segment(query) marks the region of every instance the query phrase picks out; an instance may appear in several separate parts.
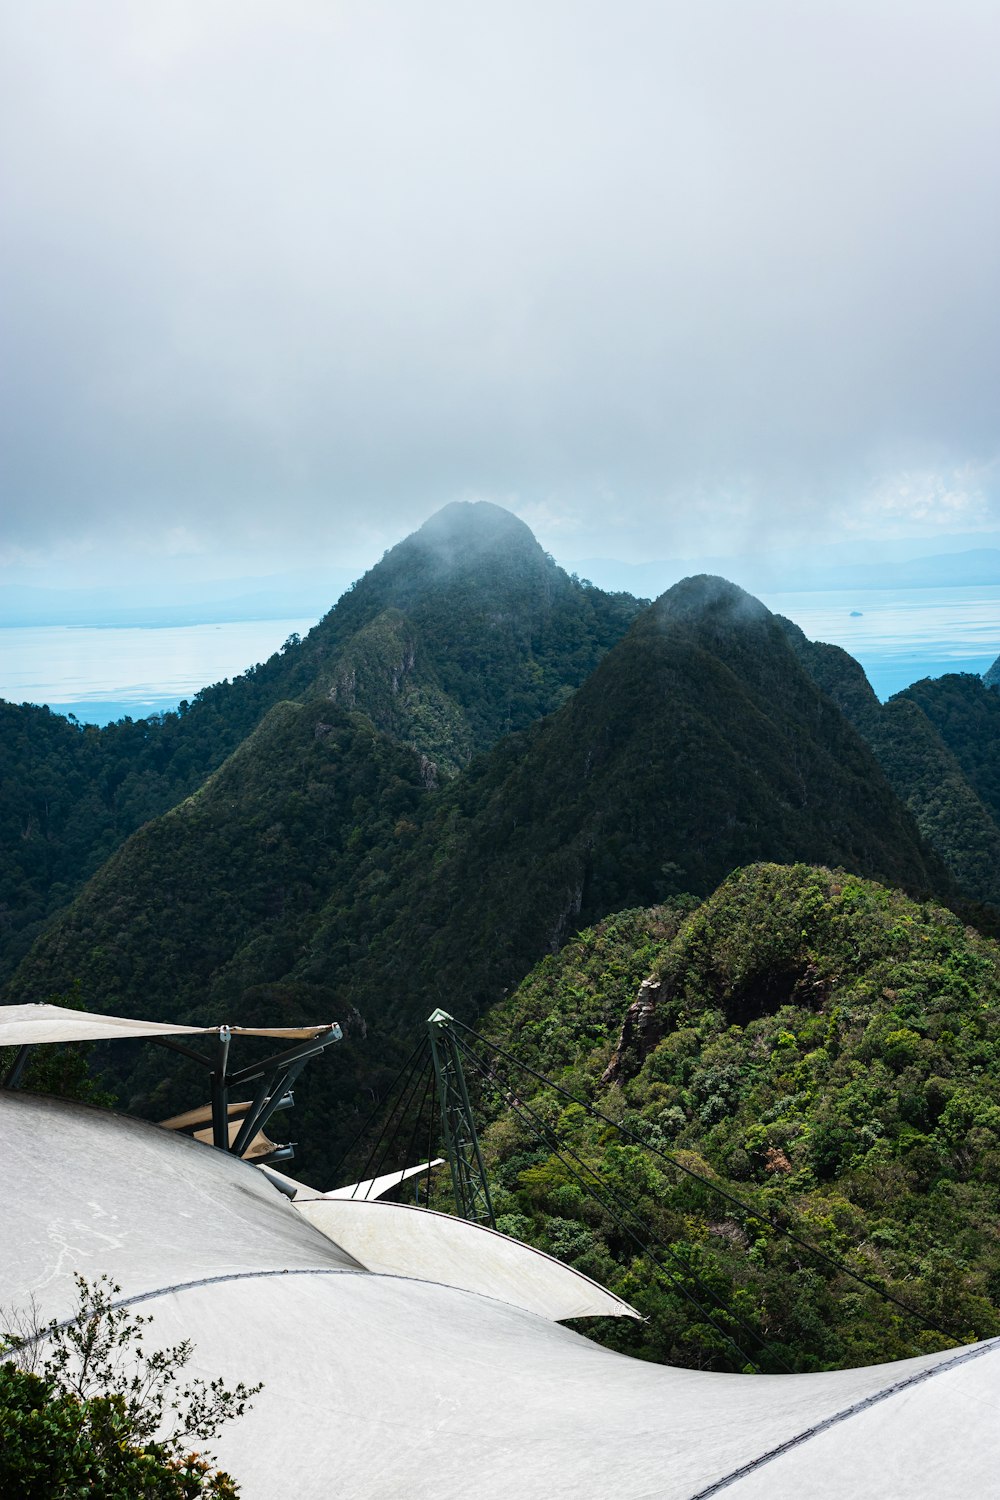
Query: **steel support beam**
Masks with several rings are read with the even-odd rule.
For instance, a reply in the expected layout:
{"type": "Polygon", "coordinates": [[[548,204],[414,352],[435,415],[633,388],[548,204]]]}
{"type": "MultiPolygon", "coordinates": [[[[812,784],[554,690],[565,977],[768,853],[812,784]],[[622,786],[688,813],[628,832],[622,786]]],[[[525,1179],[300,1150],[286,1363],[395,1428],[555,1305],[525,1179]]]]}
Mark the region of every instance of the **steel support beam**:
{"type": "Polygon", "coordinates": [[[228,1091],[227,1069],[231,1032],[229,1026],[221,1026],[219,1030],[215,1066],[211,1074],[211,1095],[213,1143],[218,1149],[228,1149],[229,1140],[228,1091]]]}
{"type": "Polygon", "coordinates": [[[427,1022],[439,1100],[444,1148],[450,1167],[457,1213],[463,1218],[495,1228],[495,1217],[485,1168],[477,1135],[452,1016],[437,1008],[427,1022]]]}

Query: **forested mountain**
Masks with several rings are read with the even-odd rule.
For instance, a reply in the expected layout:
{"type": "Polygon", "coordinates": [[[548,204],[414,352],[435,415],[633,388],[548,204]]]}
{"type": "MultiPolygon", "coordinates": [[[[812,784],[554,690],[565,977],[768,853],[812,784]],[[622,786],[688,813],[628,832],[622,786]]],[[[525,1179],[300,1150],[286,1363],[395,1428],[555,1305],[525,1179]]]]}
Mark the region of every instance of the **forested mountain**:
{"type": "MultiPolygon", "coordinates": [[[[652,1156],[539,1083],[511,1083],[497,1061],[479,1096],[502,1227],[569,1260],[639,1305],[649,1322],[606,1335],[631,1353],[721,1368],[740,1367],[732,1339],[764,1368],[813,1368],[883,1358],[999,1330],[1000,949],[931,901],[1000,901],[1000,695],[965,675],[920,683],[880,706],[860,667],[718,577],[686,578],[649,607],[566,576],[519,521],[493,505],[450,506],[386,555],[308,635],[235,681],[204,690],[181,714],[93,731],[41,710],[0,704],[0,885],[13,1001],[72,996],[87,1008],[176,1021],[276,1024],[339,1019],[347,1034],[296,1085],[297,1173],[326,1187],[366,1112],[381,1099],[431,1009],[440,1005],[624,1124],[652,1156]],[[550,1141],[538,1144],[512,1100],[529,1106],[672,1246],[672,1279],[655,1276],[613,1214],[589,1204],[550,1141]],[[837,1267],[844,1262],[859,1275],[889,1288],[947,1332],[931,1334],[837,1267]],[[712,1316],[692,1317],[690,1294],[712,1305],[712,1316]],[[777,1230],[797,1225],[798,1246],[777,1230]]],[[[203,1099],[204,1079],[183,1063],[119,1048],[102,1078],[129,1108],[158,1119],[203,1099]]]]}
{"type": "Polygon", "coordinates": [[[985,681],[974,674],[962,673],[921,680],[902,691],[893,701],[905,700],[916,704],[934,726],[961,766],[969,782],[995,819],[1000,821],[1000,692],[985,685],[985,681]]]}
{"type": "MultiPolygon", "coordinates": [[[[721,579],[701,578],[681,582],[644,614],[561,709],[477,758],[465,773],[436,789],[424,756],[324,696],[276,705],[256,731],[194,797],[133,835],[36,945],[12,981],[11,999],[38,999],[79,982],[82,1001],[95,1008],[176,1019],[308,1019],[318,1012],[354,1020],[354,1034],[307,1089],[316,1120],[307,1160],[314,1172],[329,1164],[374,1060],[390,1063],[435,1004],[471,1018],[481,1013],[583,922],[682,890],[704,896],[736,866],[761,858],[841,864],[917,891],[948,891],[949,883],[859,736],[804,670],[781,624],[759,603],[721,579]]],[[[132,1103],[158,1111],[148,1078],[130,1083],[132,1103]]]]}
{"type": "Polygon", "coordinates": [[[473,1069],[478,1105],[492,1122],[483,1139],[500,1227],[560,1256],[633,1302],[649,1319],[644,1325],[608,1326],[602,1336],[618,1348],[679,1364],[739,1369],[741,1360],[726,1334],[764,1369],[810,1369],[877,1362],[1000,1330],[1000,949],[945,911],[837,870],[759,865],[737,872],[692,913],[673,905],[611,917],[545,959],[479,1028],[508,1058],[475,1048],[493,1071],[487,1082],[473,1069]],[[630,1140],[519,1069],[508,1057],[526,1063],[627,1129],[630,1140]],[[635,1225],[631,1209],[659,1236],[665,1272],[656,1273],[622,1225],[635,1225]],[[848,1273],[885,1289],[943,1331],[936,1334],[848,1273]],[[587,1194],[603,1178],[604,1207],[587,1194]]]}
{"type": "Polygon", "coordinates": [[[0,703],[0,975],[9,974],[49,915],[60,908],[131,832],[188,796],[236,749],[278,702],[304,697],[329,697],[341,707],[365,712],[373,722],[426,757],[425,778],[446,777],[502,735],[557,707],[624,632],[640,605],[628,595],[611,595],[570,577],[544,553],[525,525],[500,507],[480,503],[448,506],[391,551],[355,585],[310,633],[236,679],[203,690],[179,712],[102,728],[81,727],[42,708],[0,703]]]}
{"type": "Polygon", "coordinates": [[[870,746],[893,789],[910,810],[924,838],[950,870],[959,887],[970,897],[1000,908],[1000,696],[973,674],[949,674],[937,679],[923,679],[881,705],[858,663],[841,648],[808,641],[799,628],[784,620],[791,643],[811,676],[834,700],[870,746]]]}

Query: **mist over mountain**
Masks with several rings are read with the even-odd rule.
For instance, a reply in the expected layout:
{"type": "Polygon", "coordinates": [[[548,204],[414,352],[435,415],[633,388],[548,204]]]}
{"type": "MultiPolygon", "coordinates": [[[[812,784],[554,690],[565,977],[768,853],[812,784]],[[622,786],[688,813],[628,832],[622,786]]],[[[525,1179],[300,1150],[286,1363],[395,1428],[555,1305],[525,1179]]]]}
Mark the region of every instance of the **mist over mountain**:
{"type": "Polygon", "coordinates": [[[738,554],[628,562],[596,556],[574,563],[575,571],[607,588],[623,588],[640,595],[658,595],[680,577],[696,572],[719,572],[749,590],[794,592],[994,586],[1000,583],[1000,554],[994,532],[981,537],[953,537],[950,551],[926,552],[927,542],[882,539],[878,542],[827,544],[821,549],[755,551],[751,546],[738,554]]]}

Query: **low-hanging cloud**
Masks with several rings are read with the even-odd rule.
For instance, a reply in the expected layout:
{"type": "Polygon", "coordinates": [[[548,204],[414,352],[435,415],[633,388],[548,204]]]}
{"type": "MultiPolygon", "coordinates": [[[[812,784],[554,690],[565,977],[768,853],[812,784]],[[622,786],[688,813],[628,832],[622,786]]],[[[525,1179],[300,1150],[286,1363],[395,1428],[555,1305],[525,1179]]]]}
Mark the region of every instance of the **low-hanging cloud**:
{"type": "Polygon", "coordinates": [[[993,3],[875,0],[804,6],[797,0],[486,1],[482,4],[239,0],[88,0],[8,6],[0,91],[7,151],[3,261],[7,379],[3,422],[5,541],[27,549],[114,535],[142,541],[180,532],[210,545],[360,547],[394,538],[448,499],[486,497],[512,506],[565,553],[715,549],[769,527],[785,536],[815,534],[817,527],[980,529],[1000,525],[996,459],[1000,95],[995,83],[1000,17],[993,3]]]}

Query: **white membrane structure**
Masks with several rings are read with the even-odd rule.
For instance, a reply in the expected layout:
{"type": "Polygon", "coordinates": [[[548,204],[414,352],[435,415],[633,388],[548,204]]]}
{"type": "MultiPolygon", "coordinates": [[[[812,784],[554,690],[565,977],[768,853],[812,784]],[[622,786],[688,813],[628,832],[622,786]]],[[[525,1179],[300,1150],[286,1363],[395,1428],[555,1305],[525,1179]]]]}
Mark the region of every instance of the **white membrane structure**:
{"type": "Polygon", "coordinates": [[[440,1283],[500,1300],[553,1321],[598,1316],[639,1318],[634,1309],[598,1284],[542,1252],[488,1228],[414,1206],[345,1199],[333,1201],[326,1195],[316,1199],[295,1198],[294,1207],[303,1217],[372,1272],[440,1283]]]}
{"type": "MultiPolygon", "coordinates": [[[[121,1018],[39,1003],[24,1003],[10,1006],[0,1006],[0,1048],[71,1042],[185,1036],[217,1035],[218,1027],[195,1027],[121,1018]]],[[[227,1028],[232,1034],[276,1039],[305,1040],[323,1035],[333,1029],[330,1025],[299,1028],[227,1028]]]]}
{"type": "MultiPolygon", "coordinates": [[[[250,1500],[293,1497],[297,1500],[469,1500],[704,1500],[719,1493],[737,1500],[911,1500],[968,1500],[997,1493],[1000,1468],[1000,1339],[886,1366],[803,1376],[716,1375],[655,1366],[611,1353],[534,1312],[450,1284],[368,1271],[245,1162],[179,1134],[76,1104],[0,1090],[3,1187],[0,1217],[0,1304],[24,1310],[33,1294],[42,1318],[69,1314],[74,1302],[73,1272],[114,1277],[126,1301],[154,1319],[146,1341],[194,1340],[193,1375],[266,1383],[249,1414],[229,1427],[212,1447],[250,1500]]],[[[383,1204],[353,1204],[358,1214],[390,1213],[383,1204]]]]}
{"type": "Polygon", "coordinates": [[[385,1174],[372,1179],[367,1179],[322,1193],[311,1195],[325,1199],[332,1200],[346,1199],[367,1201],[379,1198],[398,1187],[404,1182],[423,1175],[445,1164],[444,1158],[436,1158],[431,1161],[385,1174]]]}
{"type": "MultiPolygon", "coordinates": [[[[291,1199],[305,1198],[370,1200],[377,1199],[399,1187],[405,1182],[421,1176],[426,1176],[429,1170],[436,1169],[445,1164],[444,1158],[436,1158],[431,1161],[353,1183],[325,1192],[320,1192],[298,1180],[281,1173],[269,1165],[263,1168],[265,1175],[291,1199]]],[[[173,1125],[173,1121],[159,1122],[170,1129],[173,1125]]]]}

